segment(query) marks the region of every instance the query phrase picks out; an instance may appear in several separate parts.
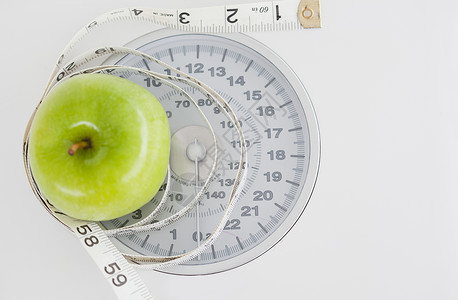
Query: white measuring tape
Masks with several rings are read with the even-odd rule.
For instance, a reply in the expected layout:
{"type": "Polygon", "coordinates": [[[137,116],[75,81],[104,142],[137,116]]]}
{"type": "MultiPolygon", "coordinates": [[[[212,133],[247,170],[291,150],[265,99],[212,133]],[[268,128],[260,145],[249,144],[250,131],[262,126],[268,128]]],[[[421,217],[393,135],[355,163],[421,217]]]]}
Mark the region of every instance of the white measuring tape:
{"type": "MultiPolygon", "coordinates": [[[[83,73],[96,72],[112,73],[123,72],[148,77],[178,91],[191,101],[199,111],[212,132],[215,146],[216,138],[209,122],[195,101],[178,84],[184,84],[198,90],[212,101],[226,116],[233,123],[241,142],[239,164],[243,165],[247,160],[247,151],[244,137],[235,113],[224,99],[204,83],[172,67],[153,57],[129,48],[114,46],[106,46],[94,48],[94,44],[85,45],[86,40],[98,32],[125,21],[146,22],[187,31],[224,33],[231,32],[285,30],[304,28],[316,28],[321,26],[319,0],[291,0],[186,9],[167,9],[131,8],[116,10],[99,16],[78,32],[64,50],[57,63],[39,106],[51,89],[66,78],[83,73]],[[180,76],[172,76],[130,67],[102,65],[103,61],[110,55],[136,55],[150,62],[162,65],[180,76]]],[[[210,172],[203,185],[192,200],[180,211],[165,219],[159,220],[156,217],[167,197],[167,188],[158,206],[150,215],[139,222],[122,228],[104,231],[97,223],[76,220],[63,214],[53,207],[41,193],[33,178],[28,159],[28,135],[35,112],[31,118],[24,137],[24,161],[28,177],[34,192],[53,216],[75,233],[94,260],[112,287],[119,299],[153,299],[133,268],[133,265],[158,269],[185,262],[197,256],[214,242],[223,229],[242,190],[247,173],[247,169],[239,168],[234,179],[235,183],[225,209],[223,217],[208,239],[191,252],[175,256],[157,257],[125,254],[121,254],[110,241],[107,236],[150,230],[157,230],[170,224],[180,218],[196,206],[213,178],[219,150],[214,146],[214,163],[210,172]]],[[[109,42],[115,45],[124,44],[132,38],[118,34],[109,42]]],[[[131,35],[140,35],[135,32],[127,32],[131,35]]],[[[170,169],[168,175],[168,184],[170,180],[170,169]]]]}

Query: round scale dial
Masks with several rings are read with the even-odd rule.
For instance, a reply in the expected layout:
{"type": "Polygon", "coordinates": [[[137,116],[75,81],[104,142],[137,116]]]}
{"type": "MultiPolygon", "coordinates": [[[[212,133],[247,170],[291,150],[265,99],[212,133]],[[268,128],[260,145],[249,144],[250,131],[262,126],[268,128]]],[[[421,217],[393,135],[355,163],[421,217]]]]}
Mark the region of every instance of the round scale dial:
{"type": "MultiPolygon", "coordinates": [[[[193,88],[184,86],[184,90],[196,99],[197,104],[212,124],[217,140],[215,145],[210,131],[193,105],[177,91],[169,89],[161,89],[159,83],[147,78],[129,78],[152,91],[161,102],[167,113],[171,130],[172,142],[170,161],[172,180],[167,202],[160,218],[172,215],[188,203],[207,176],[214,159],[212,152],[213,146],[219,149],[218,163],[215,175],[199,205],[176,222],[158,231],[138,233],[113,239],[120,248],[145,255],[177,255],[191,251],[203,242],[213,232],[226,208],[227,199],[233,187],[235,174],[239,168],[247,169],[248,173],[242,194],[217,240],[200,255],[187,263],[169,268],[165,272],[190,275],[220,272],[239,266],[259,256],[278,242],[290,229],[301,215],[312,193],[318,171],[320,150],[318,126],[312,105],[304,88],[296,76],[284,62],[263,45],[242,34],[218,35],[186,33],[163,30],[140,38],[128,45],[161,60],[174,67],[191,75],[204,82],[223,96],[236,113],[245,138],[248,151],[248,160],[244,165],[239,165],[240,147],[240,138],[234,130],[234,126],[216,106],[193,88]]],[[[149,63],[138,57],[126,56],[117,63],[173,75],[171,70],[149,63]]],[[[121,218],[102,223],[107,228],[117,228],[133,222],[149,212],[147,206],[121,218]]],[[[154,206],[160,198],[161,191],[149,205],[154,206]]]]}

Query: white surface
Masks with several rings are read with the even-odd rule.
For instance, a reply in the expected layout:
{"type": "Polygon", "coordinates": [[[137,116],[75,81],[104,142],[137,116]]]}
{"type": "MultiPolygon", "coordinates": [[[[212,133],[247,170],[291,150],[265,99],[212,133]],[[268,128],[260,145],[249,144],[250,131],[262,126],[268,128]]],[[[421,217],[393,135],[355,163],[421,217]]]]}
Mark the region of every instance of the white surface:
{"type": "MultiPolygon", "coordinates": [[[[261,258],[235,270],[205,277],[181,277],[146,271],[139,272],[157,300],[190,299],[379,299],[458,299],[458,189],[458,111],[456,82],[458,67],[458,21],[455,16],[458,6],[455,1],[350,1],[324,0],[322,4],[323,29],[294,32],[249,34],[273,49],[291,65],[306,86],[317,111],[322,137],[322,161],[317,187],[305,214],[284,240],[261,258]]],[[[0,299],[113,299],[113,293],[77,240],[47,214],[35,198],[28,184],[22,164],[22,137],[27,121],[44,88],[53,64],[72,35],[94,17],[106,11],[139,3],[154,7],[189,7],[189,2],[176,0],[165,3],[156,1],[43,1],[28,2],[12,1],[3,5],[1,18],[2,100],[0,104],[0,126],[2,141],[0,148],[0,194],[2,198],[2,220],[0,290],[0,299]]],[[[192,6],[223,4],[228,1],[201,0],[192,2],[192,6]]]]}

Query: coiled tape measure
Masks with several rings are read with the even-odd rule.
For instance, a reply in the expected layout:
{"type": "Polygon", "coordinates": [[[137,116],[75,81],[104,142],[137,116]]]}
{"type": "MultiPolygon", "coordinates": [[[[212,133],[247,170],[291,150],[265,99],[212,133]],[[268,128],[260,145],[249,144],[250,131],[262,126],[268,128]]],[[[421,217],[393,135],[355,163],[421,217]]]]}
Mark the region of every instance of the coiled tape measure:
{"type": "Polygon", "coordinates": [[[24,136],[24,162],[32,189],[51,215],[76,234],[120,299],[153,299],[133,267],[150,268],[174,274],[209,274],[232,269],[257,257],[269,249],[285,235],[301,215],[312,193],[319,167],[320,147],[318,126],[311,102],[301,82],[284,62],[264,46],[239,32],[252,31],[289,30],[320,27],[319,0],[289,0],[188,9],[155,9],[131,8],[116,10],[98,17],[78,32],[65,49],[60,57],[41,101],[52,88],[68,77],[90,72],[100,72],[124,77],[149,89],[161,102],[167,113],[172,134],[170,163],[167,178],[157,195],[145,206],[124,217],[98,223],[76,220],[65,215],[52,206],[41,193],[33,178],[28,161],[28,134],[34,113],[24,136]],[[151,32],[151,23],[169,28],[151,32]],[[105,33],[115,30],[117,35],[105,33]]]}

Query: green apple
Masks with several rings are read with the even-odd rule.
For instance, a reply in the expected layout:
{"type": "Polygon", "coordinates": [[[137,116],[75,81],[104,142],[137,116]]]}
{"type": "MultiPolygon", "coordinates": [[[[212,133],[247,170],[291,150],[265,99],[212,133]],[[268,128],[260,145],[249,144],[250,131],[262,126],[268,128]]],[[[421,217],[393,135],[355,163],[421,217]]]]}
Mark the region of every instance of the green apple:
{"type": "Polygon", "coordinates": [[[108,220],[130,213],[150,201],[157,192],[166,177],[170,147],[170,131],[166,114],[156,97],[143,87],[126,79],[107,74],[83,74],[65,80],[50,92],[38,109],[31,126],[29,138],[29,158],[33,176],[40,190],[50,203],[65,214],[78,219],[97,221],[108,220]]]}

